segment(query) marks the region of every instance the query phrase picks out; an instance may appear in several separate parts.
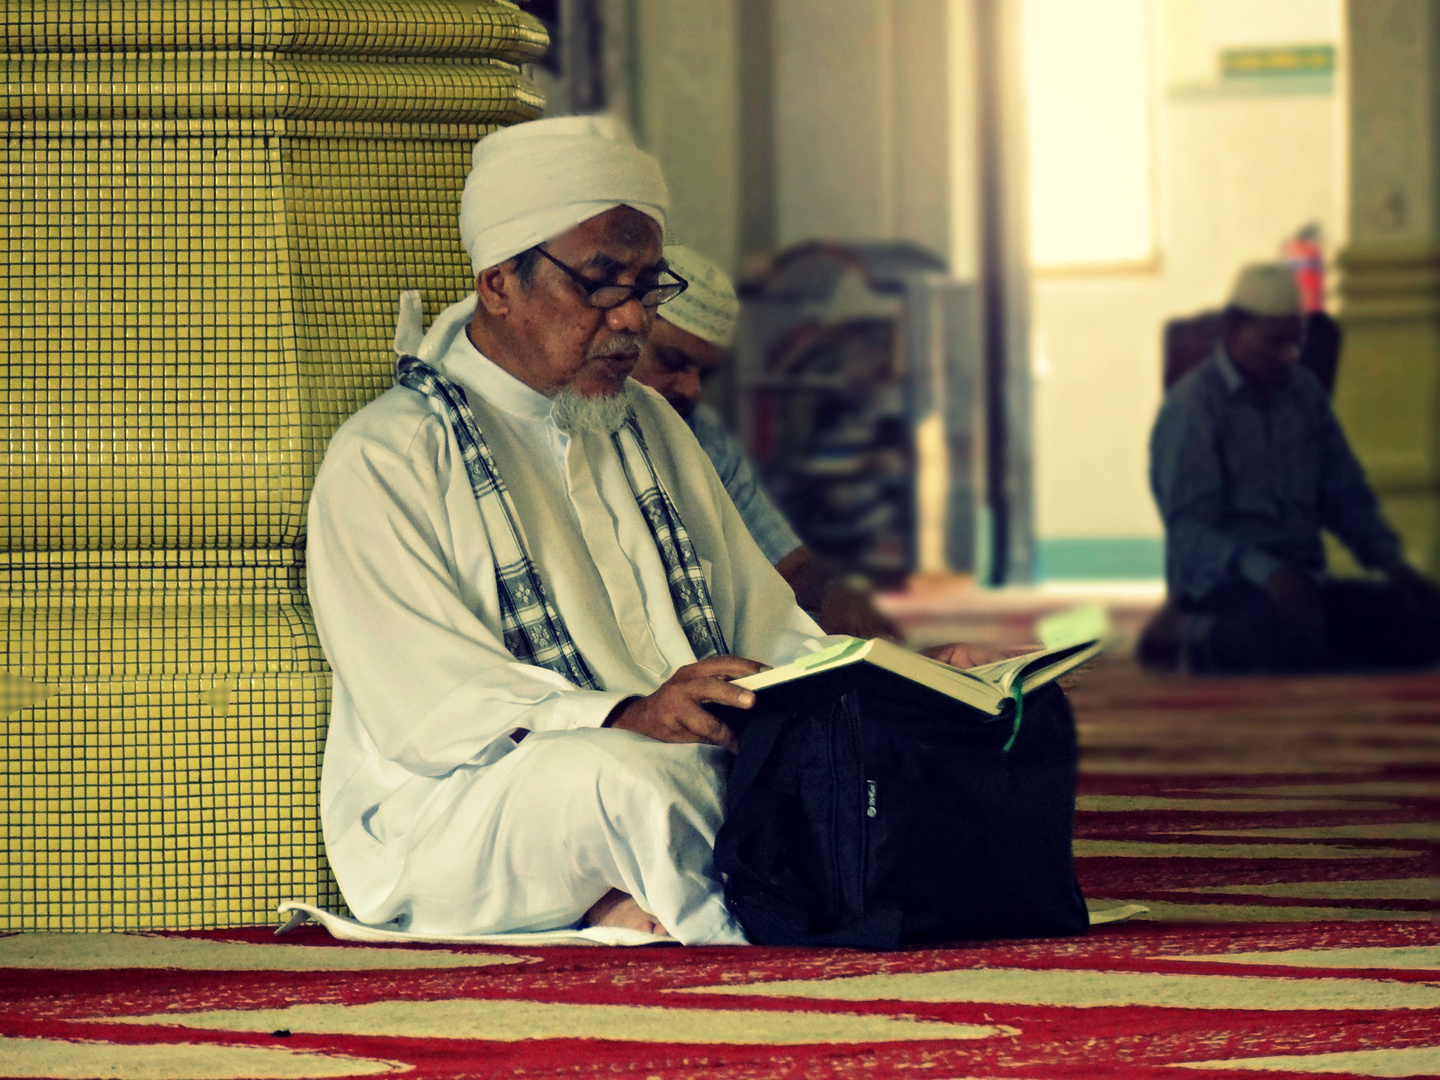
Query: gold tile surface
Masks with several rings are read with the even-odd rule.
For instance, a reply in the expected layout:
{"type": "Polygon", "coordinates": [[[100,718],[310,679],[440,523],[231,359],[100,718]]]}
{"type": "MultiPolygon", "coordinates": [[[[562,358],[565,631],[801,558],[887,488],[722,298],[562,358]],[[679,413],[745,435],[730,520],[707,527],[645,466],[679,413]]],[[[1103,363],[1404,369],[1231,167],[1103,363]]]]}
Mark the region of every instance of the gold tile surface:
{"type": "Polygon", "coordinates": [[[269,922],[280,898],[341,904],[319,837],[318,778],[331,683],[304,598],[303,529],[310,479],[334,427],[390,384],[395,295],[416,287],[437,305],[471,288],[454,221],[473,142],[492,126],[536,115],[541,99],[516,65],[544,50],[543,29],[511,4],[483,0],[282,0],[154,4],[72,1],[8,6],[2,16],[7,84],[0,101],[0,159],[6,176],[3,306],[11,358],[6,370],[0,615],[6,628],[0,692],[7,797],[0,823],[6,850],[0,929],[64,930],[228,926],[269,922]]]}
{"type": "Polygon", "coordinates": [[[495,58],[520,63],[542,56],[548,44],[542,24],[510,3],[485,0],[164,0],[28,0],[8,6],[24,13],[7,14],[1,32],[6,53],[46,52],[215,50],[233,52],[347,53],[364,56],[446,55],[495,58]]]}

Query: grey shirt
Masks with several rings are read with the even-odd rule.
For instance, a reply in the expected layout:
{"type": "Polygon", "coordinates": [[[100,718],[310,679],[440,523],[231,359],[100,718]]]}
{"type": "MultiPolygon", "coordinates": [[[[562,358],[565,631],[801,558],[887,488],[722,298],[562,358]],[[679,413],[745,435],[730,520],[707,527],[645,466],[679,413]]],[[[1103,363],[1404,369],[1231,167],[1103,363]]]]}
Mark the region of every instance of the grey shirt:
{"type": "Polygon", "coordinates": [[[686,419],[701,446],[713,463],[725,489],[730,496],[757,545],[773,565],[801,546],[801,541],[779,510],[760,486],[742,449],[713,409],[700,403],[686,419]]]}
{"type": "Polygon", "coordinates": [[[1284,564],[1318,576],[1325,571],[1321,528],[1332,531],[1366,567],[1381,567],[1401,559],[1401,542],[1380,515],[1378,502],[1335,417],[1323,388],[1308,371],[1298,368],[1262,402],[1221,348],[1168,392],[1151,437],[1151,485],[1167,532],[1167,575],[1170,594],[1197,600],[1224,582],[1245,578],[1260,586],[1284,564]]]}

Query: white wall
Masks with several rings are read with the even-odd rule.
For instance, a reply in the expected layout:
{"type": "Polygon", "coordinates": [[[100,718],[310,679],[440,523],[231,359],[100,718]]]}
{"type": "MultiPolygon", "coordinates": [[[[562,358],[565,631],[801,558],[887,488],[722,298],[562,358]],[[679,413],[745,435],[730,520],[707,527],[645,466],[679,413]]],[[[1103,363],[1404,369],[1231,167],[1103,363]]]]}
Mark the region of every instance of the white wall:
{"type": "Polygon", "coordinates": [[[661,161],[670,191],[669,234],[677,241],[691,245],[727,267],[734,267],[738,258],[740,141],[739,65],[735,1],[731,0],[637,0],[632,13],[636,62],[633,110],[637,118],[637,140],[661,161]]]}
{"type": "Polygon", "coordinates": [[[775,0],[773,11],[776,242],[781,248],[812,239],[862,240],[910,240],[947,259],[951,258],[953,185],[949,112],[951,96],[951,9],[957,0],[775,0]]]}
{"type": "MultiPolygon", "coordinates": [[[[953,160],[952,100],[969,109],[970,44],[963,25],[952,35],[953,9],[967,9],[972,0],[776,0],[749,6],[750,18],[765,12],[772,60],[774,241],[778,248],[813,239],[866,240],[908,239],[950,260],[957,233],[968,246],[975,231],[963,215],[952,217],[957,172],[974,163],[953,160]],[[954,56],[964,58],[957,80],[954,56]]],[[[726,265],[738,269],[742,187],[741,76],[741,4],[734,0],[635,0],[633,8],[615,5],[617,25],[632,26],[634,65],[624,105],[636,117],[637,139],[660,159],[672,192],[671,232],[726,265]]],[[[960,176],[961,190],[973,192],[973,183],[960,176]]],[[[973,255],[967,246],[963,262],[973,267],[973,255]]]]}
{"type": "Polygon", "coordinates": [[[1239,264],[1274,257],[1284,236],[1308,221],[1320,221],[1332,253],[1345,236],[1343,115],[1340,94],[1234,96],[1194,89],[1196,83],[1213,82],[1217,49],[1243,45],[1341,44],[1341,0],[1158,0],[1156,115],[1159,260],[1151,270],[1123,274],[1034,278],[1032,294],[1038,533],[1041,538],[1161,537],[1146,476],[1148,432],[1160,402],[1161,334],[1166,320],[1220,305],[1239,264]]]}

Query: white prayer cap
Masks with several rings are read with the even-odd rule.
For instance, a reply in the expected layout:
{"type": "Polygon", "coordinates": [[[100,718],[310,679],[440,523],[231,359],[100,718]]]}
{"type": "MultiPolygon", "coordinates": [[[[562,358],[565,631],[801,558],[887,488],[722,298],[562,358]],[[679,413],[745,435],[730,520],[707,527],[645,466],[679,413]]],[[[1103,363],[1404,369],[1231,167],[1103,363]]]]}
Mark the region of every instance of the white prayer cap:
{"type": "Polygon", "coordinates": [[[707,342],[725,348],[731,344],[739,309],[739,303],[733,284],[721,268],[703,255],[684,245],[667,245],[663,254],[671,269],[690,284],[683,293],[660,308],[658,313],[665,321],[707,342]]]}
{"type": "Polygon", "coordinates": [[[1254,315],[1267,316],[1299,316],[1304,314],[1302,299],[1292,271],[1281,263],[1257,263],[1244,266],[1237,276],[1228,304],[1254,315]]]}
{"type": "Polygon", "coordinates": [[[664,230],[669,195],[657,160],[637,147],[624,127],[614,118],[602,116],[570,116],[529,121],[501,129],[482,138],[473,149],[471,171],[465,183],[459,215],[460,232],[475,274],[560,234],[586,220],[619,205],[628,205],[652,217],[664,230]]]}

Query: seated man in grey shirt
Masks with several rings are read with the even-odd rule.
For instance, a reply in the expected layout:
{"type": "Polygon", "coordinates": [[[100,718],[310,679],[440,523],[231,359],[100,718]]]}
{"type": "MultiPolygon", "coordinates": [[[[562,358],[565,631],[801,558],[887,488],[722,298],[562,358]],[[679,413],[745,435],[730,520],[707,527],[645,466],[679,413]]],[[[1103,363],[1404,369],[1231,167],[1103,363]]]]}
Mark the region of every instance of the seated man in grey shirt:
{"type": "Polygon", "coordinates": [[[1189,667],[1198,673],[1277,672],[1424,666],[1440,661],[1440,587],[1405,561],[1399,538],[1387,523],[1317,380],[1297,365],[1303,330],[1302,304],[1293,277],[1285,266],[1265,264],[1242,269],[1226,311],[1221,344],[1210,358],[1169,390],[1151,439],[1151,485],[1166,528],[1168,587],[1181,624],[1174,636],[1189,667]],[[1336,580],[1327,575],[1321,529],[1331,532],[1382,580],[1336,580]]]}
{"type": "Polygon", "coordinates": [[[671,269],[690,285],[657,319],[630,377],[660,392],[687,422],[713,464],[757,545],[790,585],[800,605],[812,613],[825,632],[863,637],[898,637],[897,627],[874,607],[865,581],[810,553],[760,485],[744,453],[715,410],[699,401],[705,377],[727,362],[738,311],[738,299],[728,276],[710,260],[683,245],[666,245],[665,258],[671,269]]]}

